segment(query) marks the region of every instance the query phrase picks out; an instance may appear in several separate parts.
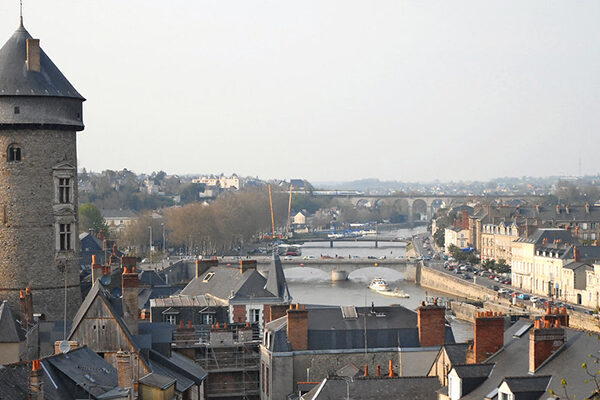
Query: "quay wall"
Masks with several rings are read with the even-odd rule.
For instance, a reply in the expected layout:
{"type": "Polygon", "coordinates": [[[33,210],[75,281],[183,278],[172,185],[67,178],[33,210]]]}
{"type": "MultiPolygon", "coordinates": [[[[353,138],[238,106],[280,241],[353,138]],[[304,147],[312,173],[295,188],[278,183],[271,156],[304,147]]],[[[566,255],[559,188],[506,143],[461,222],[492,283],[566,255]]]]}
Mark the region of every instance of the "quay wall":
{"type": "Polygon", "coordinates": [[[483,287],[462,279],[425,266],[421,264],[419,265],[420,273],[416,274],[421,276],[417,283],[426,288],[465,298],[482,301],[494,300],[498,300],[498,294],[493,290],[483,287]]]}

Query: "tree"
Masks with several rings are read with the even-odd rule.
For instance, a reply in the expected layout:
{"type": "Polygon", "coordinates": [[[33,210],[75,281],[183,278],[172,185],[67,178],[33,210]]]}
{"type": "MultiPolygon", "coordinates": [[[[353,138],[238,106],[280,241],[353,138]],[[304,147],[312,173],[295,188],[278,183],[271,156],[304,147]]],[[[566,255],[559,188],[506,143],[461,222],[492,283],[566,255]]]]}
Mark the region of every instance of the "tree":
{"type": "Polygon", "coordinates": [[[94,205],[90,203],[84,203],[79,208],[79,228],[81,232],[89,231],[92,228],[94,232],[100,232],[100,230],[104,230],[104,232],[108,232],[107,225],[105,220],[102,216],[100,210],[94,205]]]}

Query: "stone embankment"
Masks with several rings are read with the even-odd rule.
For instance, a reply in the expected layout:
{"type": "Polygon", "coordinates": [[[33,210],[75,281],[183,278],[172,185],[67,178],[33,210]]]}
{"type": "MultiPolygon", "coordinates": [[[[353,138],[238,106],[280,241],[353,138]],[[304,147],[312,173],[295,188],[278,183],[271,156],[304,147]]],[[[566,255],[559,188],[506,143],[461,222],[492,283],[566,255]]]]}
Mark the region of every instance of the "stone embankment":
{"type": "MultiPolygon", "coordinates": [[[[501,312],[505,315],[520,316],[534,318],[541,315],[545,310],[541,308],[520,304],[513,305],[509,299],[499,297],[496,291],[475,284],[425,266],[420,266],[420,286],[476,301],[482,302],[482,308],[466,302],[454,301],[450,303],[451,309],[459,319],[470,322],[474,322],[477,311],[486,311],[501,312]]],[[[569,324],[571,328],[600,333],[600,320],[591,315],[569,310],[569,324]]]]}

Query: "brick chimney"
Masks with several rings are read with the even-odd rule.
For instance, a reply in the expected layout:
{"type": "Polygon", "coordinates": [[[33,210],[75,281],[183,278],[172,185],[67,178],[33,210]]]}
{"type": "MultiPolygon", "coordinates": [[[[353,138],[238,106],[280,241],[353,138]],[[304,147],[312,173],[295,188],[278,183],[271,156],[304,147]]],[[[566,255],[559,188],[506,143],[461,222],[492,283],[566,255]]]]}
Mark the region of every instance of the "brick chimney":
{"type": "Polygon", "coordinates": [[[482,363],[488,358],[502,348],[503,344],[504,326],[504,318],[501,313],[496,313],[489,311],[478,312],[475,320],[474,331],[474,341],[473,348],[468,350],[467,355],[467,363],[472,364],[482,363]]]}
{"type": "Polygon", "coordinates": [[[564,344],[565,340],[565,332],[558,321],[553,327],[549,321],[536,320],[534,329],[530,330],[529,355],[529,372],[534,373],[536,369],[564,344]]]}
{"type": "Polygon", "coordinates": [[[42,375],[43,377],[43,372],[41,368],[41,360],[32,360],[32,368],[30,372],[29,379],[29,393],[28,400],[44,400],[43,384],[42,375]]]}
{"type": "Polygon", "coordinates": [[[206,260],[198,260],[198,258],[195,262],[195,276],[197,279],[201,275],[207,270],[211,267],[216,266],[218,266],[218,260],[214,259],[206,260]]]}
{"type": "Polygon", "coordinates": [[[559,308],[557,307],[553,308],[548,306],[545,313],[541,318],[544,325],[547,321],[551,326],[556,326],[556,321],[558,321],[560,326],[565,327],[569,327],[569,316],[567,312],[566,307],[559,308]]]}
{"type": "Polygon", "coordinates": [[[590,214],[590,204],[588,203],[585,204],[585,209],[587,214],[590,214]]]}
{"type": "Polygon", "coordinates": [[[98,263],[97,264],[97,260],[96,255],[92,255],[92,285],[99,279],[102,277],[103,273],[102,265],[98,263]]]}
{"type": "Polygon", "coordinates": [[[123,267],[122,282],[122,295],[123,315],[123,319],[133,336],[138,334],[138,318],[139,314],[138,303],[138,275],[134,266],[132,266],[130,271],[128,267],[123,267]]]}
{"type": "Polygon", "coordinates": [[[462,214],[462,218],[461,220],[462,224],[461,228],[464,230],[468,230],[469,226],[469,215],[467,211],[463,211],[462,214]]]}
{"type": "Polygon", "coordinates": [[[282,304],[272,304],[264,306],[264,322],[265,324],[272,321],[280,318],[286,315],[286,312],[288,308],[288,305],[282,304]]]}
{"type": "Polygon", "coordinates": [[[257,266],[257,261],[255,260],[240,260],[240,273],[242,274],[246,271],[252,269],[256,270],[257,266]]]}
{"type": "Polygon", "coordinates": [[[121,350],[116,353],[117,368],[118,378],[118,383],[119,387],[124,389],[128,388],[132,388],[132,378],[133,380],[132,368],[131,355],[127,352],[121,350]]]}
{"type": "Polygon", "coordinates": [[[292,304],[287,311],[287,337],[292,350],[308,350],[308,312],[305,308],[305,306],[300,307],[300,305],[296,303],[295,308],[292,304]]]}
{"type": "Polygon", "coordinates": [[[21,323],[22,327],[26,330],[28,330],[28,329],[27,306],[25,298],[24,292],[22,289],[20,292],[19,304],[20,306],[20,315],[21,323]]]}
{"type": "Polygon", "coordinates": [[[33,324],[33,305],[31,288],[30,287],[26,287],[25,293],[26,311],[26,317],[29,324],[33,324]]]}
{"type": "Polygon", "coordinates": [[[432,305],[427,305],[423,301],[417,310],[418,318],[418,329],[420,345],[423,347],[434,346],[440,346],[445,344],[445,326],[446,322],[445,315],[445,308],[437,305],[437,298],[432,305]]]}
{"type": "Polygon", "coordinates": [[[41,71],[41,63],[40,52],[41,54],[40,45],[40,39],[26,39],[26,46],[27,58],[26,62],[28,71],[32,71],[39,72],[41,71]]]}
{"type": "Polygon", "coordinates": [[[578,246],[574,246],[573,252],[574,256],[574,260],[575,262],[579,262],[580,260],[580,253],[578,248],[576,247],[578,246]]]}

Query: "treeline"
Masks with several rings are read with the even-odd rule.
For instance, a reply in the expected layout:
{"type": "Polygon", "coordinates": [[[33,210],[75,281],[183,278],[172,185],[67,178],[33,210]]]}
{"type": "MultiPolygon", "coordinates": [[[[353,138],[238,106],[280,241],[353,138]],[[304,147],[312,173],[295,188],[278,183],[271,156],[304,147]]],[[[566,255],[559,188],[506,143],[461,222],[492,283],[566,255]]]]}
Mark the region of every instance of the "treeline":
{"type": "MultiPolygon", "coordinates": [[[[192,253],[213,254],[221,254],[250,241],[254,241],[262,234],[269,234],[272,230],[268,192],[264,189],[252,188],[237,192],[225,193],[209,205],[194,203],[182,207],[165,209],[161,218],[153,217],[152,213],[143,214],[123,232],[119,239],[120,245],[128,247],[140,255],[148,253],[150,229],[152,226],[153,242],[155,249],[163,249],[163,229],[168,248],[178,248],[192,253]]],[[[284,192],[274,192],[272,195],[276,230],[282,232],[287,228],[288,198],[284,192]]]]}

